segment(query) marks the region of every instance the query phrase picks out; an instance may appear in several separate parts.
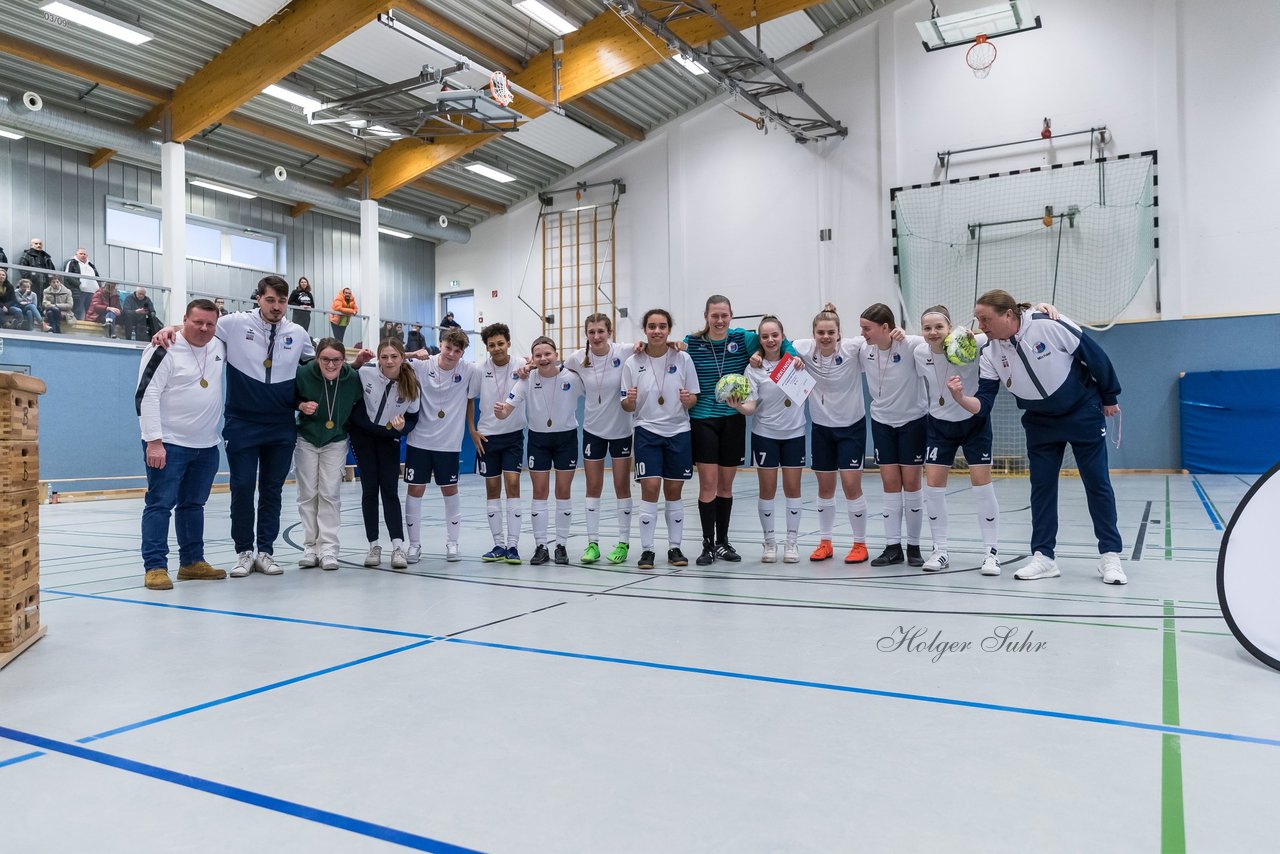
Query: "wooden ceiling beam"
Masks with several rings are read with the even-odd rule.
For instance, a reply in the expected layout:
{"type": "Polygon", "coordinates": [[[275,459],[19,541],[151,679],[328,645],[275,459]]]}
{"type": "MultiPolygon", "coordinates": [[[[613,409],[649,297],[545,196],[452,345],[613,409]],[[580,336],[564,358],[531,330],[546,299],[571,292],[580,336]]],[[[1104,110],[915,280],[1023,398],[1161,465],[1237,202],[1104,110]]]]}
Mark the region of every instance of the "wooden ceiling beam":
{"type": "Polygon", "coordinates": [[[452,21],[434,10],[421,0],[398,0],[397,6],[425,25],[477,54],[482,58],[496,64],[507,75],[525,68],[525,61],[468,29],[452,21]]]}
{"type": "Polygon", "coordinates": [[[107,162],[117,153],[115,150],[107,148],[98,148],[93,153],[88,156],[87,162],[90,169],[95,170],[107,162]]]}
{"type": "Polygon", "coordinates": [[[477,208],[491,214],[503,214],[508,210],[506,205],[489,199],[483,196],[459,189],[440,182],[420,177],[409,186],[431,194],[477,208]]]}
{"type": "Polygon", "coordinates": [[[42,65],[67,74],[97,83],[152,103],[167,101],[172,93],[168,89],[120,73],[112,69],[82,60],[78,57],[56,51],[0,32],[0,52],[42,65]]]}
{"type": "Polygon", "coordinates": [[[621,134],[635,141],[643,141],[645,137],[645,130],[639,126],[620,117],[582,96],[569,105],[574,109],[621,134]]]}

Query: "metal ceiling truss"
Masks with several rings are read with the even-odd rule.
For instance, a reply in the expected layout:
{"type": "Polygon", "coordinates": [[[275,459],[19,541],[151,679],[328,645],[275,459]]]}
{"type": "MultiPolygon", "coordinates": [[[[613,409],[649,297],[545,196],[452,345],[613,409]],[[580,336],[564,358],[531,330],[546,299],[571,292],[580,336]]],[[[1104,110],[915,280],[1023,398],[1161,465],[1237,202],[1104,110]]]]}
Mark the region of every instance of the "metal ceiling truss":
{"type": "Polygon", "coordinates": [[[801,144],[833,137],[844,138],[849,129],[832,116],[807,94],[803,83],[794,81],[750,39],[723,17],[715,4],[706,0],[662,0],[648,4],[653,9],[645,9],[635,0],[607,0],[608,4],[619,14],[643,26],[664,42],[674,52],[702,65],[721,87],[753,105],[760,113],[754,120],[758,129],[765,130],[768,123],[783,129],[801,144]],[[700,16],[711,18],[724,32],[720,49],[696,48],[671,31],[670,25],[677,21],[700,16]],[[793,94],[815,112],[816,116],[798,116],[782,112],[776,105],[776,95],[793,94]],[[775,107],[766,103],[765,98],[774,98],[775,107]]]}

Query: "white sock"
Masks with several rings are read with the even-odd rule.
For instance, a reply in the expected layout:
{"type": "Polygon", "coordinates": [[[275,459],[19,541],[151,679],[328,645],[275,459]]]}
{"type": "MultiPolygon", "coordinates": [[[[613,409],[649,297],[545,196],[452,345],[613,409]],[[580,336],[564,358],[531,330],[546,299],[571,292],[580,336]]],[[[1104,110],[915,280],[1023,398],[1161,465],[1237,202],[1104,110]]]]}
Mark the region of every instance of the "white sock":
{"type": "Polygon", "coordinates": [[[640,505],[639,521],[640,527],[640,537],[642,551],[652,551],[654,542],[657,513],[657,503],[641,500],[640,505]]]}
{"type": "Polygon", "coordinates": [[[921,533],[923,526],[923,503],[921,490],[902,492],[906,520],[907,540],[908,545],[919,546],[921,533]]]}
{"type": "Polygon", "coordinates": [[[421,539],[421,519],[423,496],[406,495],[404,519],[410,545],[420,545],[421,539]]]}
{"type": "Polygon", "coordinates": [[[380,546],[380,542],[375,540],[376,541],[371,541],[369,542],[369,546],[371,549],[375,547],[379,547],[380,546]]]}
{"type": "Polygon", "coordinates": [[[532,527],[536,545],[546,546],[548,525],[547,512],[548,500],[535,500],[531,502],[532,527]]]}
{"type": "Polygon", "coordinates": [[[775,542],[774,500],[758,498],[757,505],[759,518],[765,543],[771,543],[775,542]]]}
{"type": "Polygon", "coordinates": [[[392,539],[391,544],[393,549],[404,549],[404,541],[401,539],[392,539]]]}
{"type": "Polygon", "coordinates": [[[948,511],[945,498],[946,492],[945,487],[935,487],[925,486],[923,490],[925,504],[930,522],[930,530],[934,550],[943,552],[947,552],[948,528],[948,511]]]}
{"type": "Polygon", "coordinates": [[[984,544],[989,551],[996,552],[998,544],[999,506],[993,484],[990,483],[982,486],[973,486],[977,508],[979,525],[984,544]]]}
{"type": "Polygon", "coordinates": [[[486,506],[488,521],[495,547],[503,547],[503,528],[502,505],[501,499],[487,500],[486,506]]]}
{"type": "Polygon", "coordinates": [[[518,548],[522,525],[522,514],[519,498],[508,497],[506,515],[506,547],[511,548],[518,548]]]}
{"type": "Polygon", "coordinates": [[[817,514],[820,532],[820,538],[825,541],[831,541],[833,532],[835,509],[835,498],[826,499],[820,498],[817,501],[817,514]]]}
{"type": "Polygon", "coordinates": [[[447,526],[447,542],[455,544],[459,542],[461,516],[461,494],[456,494],[443,496],[447,526]]]}
{"type": "Polygon", "coordinates": [[[665,517],[668,533],[669,548],[680,548],[682,542],[683,526],[683,503],[679,501],[667,501],[665,507],[665,517]]]}
{"type": "Polygon", "coordinates": [[[556,541],[557,546],[565,546],[570,533],[573,513],[572,508],[572,499],[563,501],[557,500],[556,541]]]}
{"type": "Polygon", "coordinates": [[[855,500],[846,500],[846,508],[855,543],[865,543],[866,539],[867,515],[868,507],[865,495],[861,495],[855,500]]]}
{"type": "Polygon", "coordinates": [[[884,493],[883,500],[884,504],[882,512],[885,532],[886,545],[901,545],[901,530],[903,499],[901,492],[884,493]]]}
{"type": "Polygon", "coordinates": [[[803,500],[802,498],[791,498],[786,498],[787,518],[787,542],[793,544],[797,542],[801,519],[803,500]]]}
{"type": "Polygon", "coordinates": [[[629,543],[631,530],[632,518],[633,502],[631,498],[618,499],[617,506],[618,538],[620,543],[629,543]]]}
{"type": "Polygon", "coordinates": [[[585,501],[586,519],[587,539],[589,543],[598,543],[599,518],[600,498],[595,498],[587,497],[585,501]]]}

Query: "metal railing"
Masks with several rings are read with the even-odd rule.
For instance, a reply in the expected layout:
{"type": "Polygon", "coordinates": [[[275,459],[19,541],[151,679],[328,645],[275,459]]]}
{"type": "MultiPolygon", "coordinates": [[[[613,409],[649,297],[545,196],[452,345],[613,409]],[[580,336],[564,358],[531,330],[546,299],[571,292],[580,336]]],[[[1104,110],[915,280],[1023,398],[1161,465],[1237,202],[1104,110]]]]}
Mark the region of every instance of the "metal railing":
{"type": "Polygon", "coordinates": [[[0,287],[0,326],[9,331],[87,338],[113,338],[146,341],[162,326],[169,310],[170,292],[168,288],[101,275],[83,274],[10,264],[0,265],[5,281],[0,287]],[[8,285],[14,289],[10,296],[8,285]]]}

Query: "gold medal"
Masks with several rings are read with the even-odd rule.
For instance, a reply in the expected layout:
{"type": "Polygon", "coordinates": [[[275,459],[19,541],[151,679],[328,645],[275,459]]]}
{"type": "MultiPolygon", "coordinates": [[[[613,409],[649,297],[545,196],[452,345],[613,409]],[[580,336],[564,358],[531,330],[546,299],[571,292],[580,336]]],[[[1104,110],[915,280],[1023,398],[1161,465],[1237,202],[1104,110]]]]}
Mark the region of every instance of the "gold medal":
{"type": "Polygon", "coordinates": [[[784,406],[789,407],[793,406],[792,405],[792,400],[788,398],[784,402],[784,406]]]}
{"type": "Polygon", "coordinates": [[[664,397],[660,395],[658,399],[658,402],[660,406],[661,406],[665,404],[665,399],[664,397]]]}
{"type": "Polygon", "coordinates": [[[387,430],[394,430],[393,425],[391,421],[388,421],[385,426],[387,430]]]}
{"type": "Polygon", "coordinates": [[[1012,385],[1012,379],[1011,377],[1006,380],[1006,386],[1007,388],[1011,389],[1012,385]]]}
{"type": "Polygon", "coordinates": [[[207,388],[209,384],[207,380],[203,378],[199,379],[199,384],[201,388],[207,388]]]}
{"type": "Polygon", "coordinates": [[[945,405],[945,401],[944,397],[940,395],[939,399],[938,397],[938,402],[939,406],[943,406],[945,405]]]}
{"type": "Polygon", "coordinates": [[[438,411],[437,415],[439,419],[441,419],[445,418],[445,412],[443,409],[438,411]]]}
{"type": "Polygon", "coordinates": [[[270,369],[272,366],[272,361],[269,357],[262,362],[264,368],[270,369]]]}
{"type": "Polygon", "coordinates": [[[325,425],[326,429],[333,429],[335,425],[334,421],[330,420],[326,420],[325,425]]]}
{"type": "Polygon", "coordinates": [[[549,428],[553,426],[553,420],[549,418],[547,421],[547,427],[550,427],[549,428]]]}

